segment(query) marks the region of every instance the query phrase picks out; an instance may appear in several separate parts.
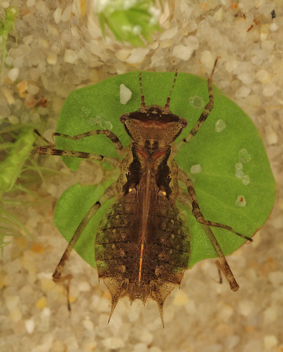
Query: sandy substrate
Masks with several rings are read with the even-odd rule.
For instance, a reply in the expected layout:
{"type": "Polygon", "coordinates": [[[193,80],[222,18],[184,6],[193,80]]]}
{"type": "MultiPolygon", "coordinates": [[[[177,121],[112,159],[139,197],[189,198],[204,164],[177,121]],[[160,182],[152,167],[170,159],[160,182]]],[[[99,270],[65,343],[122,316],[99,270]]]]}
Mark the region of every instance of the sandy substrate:
{"type": "Polygon", "coordinates": [[[162,31],[153,37],[154,41],[143,48],[134,48],[111,39],[103,41],[95,25],[91,26],[92,35],[82,19],[76,2],[67,1],[1,0],[0,7],[17,6],[20,13],[16,21],[17,44],[12,35],[7,42],[8,54],[0,80],[0,123],[9,122],[13,124],[32,122],[39,128],[44,125],[44,136],[48,139],[55,130],[59,112],[69,92],[77,88],[96,83],[108,77],[134,70],[173,71],[177,69],[205,77],[209,74],[215,57],[222,56],[213,82],[244,110],[256,125],[262,137],[277,184],[278,193],[276,203],[267,223],[254,238],[254,242],[241,248],[228,259],[241,288],[237,293],[232,292],[226,282],[222,285],[215,282],[218,278],[214,260],[205,260],[186,273],[181,289],[175,289],[167,300],[164,309],[165,330],[162,328],[156,302],[148,301],[145,307],[138,301],[129,306],[128,298],[120,301],[109,325],[110,296],[103,283],[98,283],[97,273],[76,254],[72,253],[66,270],[74,276],[71,285],[72,315],[67,312],[65,287],[52,283],[51,276],[66,246],[66,242],[53,225],[53,213],[56,202],[63,191],[76,182],[99,182],[102,176],[101,170],[85,161],[77,173],[69,171],[60,159],[41,161],[46,166],[62,171],[67,174],[46,179],[38,188],[38,193],[46,202],[35,207],[22,207],[14,210],[35,238],[20,237],[5,249],[0,268],[0,351],[5,352],[21,351],[46,352],[80,351],[159,352],[175,351],[186,352],[224,352],[283,351],[283,235],[283,199],[282,195],[283,177],[282,153],[283,149],[283,92],[283,0],[238,0],[236,5],[229,0],[197,1],[170,1],[162,20],[162,31]],[[38,107],[37,102],[42,96],[49,101],[47,107],[38,107]],[[276,17],[272,19],[271,10],[275,10],[276,17]],[[16,85],[25,81],[23,88],[16,85]],[[22,97],[18,96],[22,88],[22,97]]]}

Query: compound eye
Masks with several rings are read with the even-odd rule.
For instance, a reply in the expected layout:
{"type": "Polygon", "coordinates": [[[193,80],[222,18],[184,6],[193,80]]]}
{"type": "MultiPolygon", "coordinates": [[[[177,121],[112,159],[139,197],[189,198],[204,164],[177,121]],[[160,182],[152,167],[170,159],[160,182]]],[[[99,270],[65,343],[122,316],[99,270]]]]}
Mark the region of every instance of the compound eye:
{"type": "Polygon", "coordinates": [[[180,118],[179,122],[182,126],[182,128],[188,127],[187,126],[187,120],[183,118],[180,118]]]}
{"type": "Polygon", "coordinates": [[[129,114],[123,114],[122,116],[121,114],[120,121],[121,123],[125,124],[126,120],[129,118],[129,114]]]}

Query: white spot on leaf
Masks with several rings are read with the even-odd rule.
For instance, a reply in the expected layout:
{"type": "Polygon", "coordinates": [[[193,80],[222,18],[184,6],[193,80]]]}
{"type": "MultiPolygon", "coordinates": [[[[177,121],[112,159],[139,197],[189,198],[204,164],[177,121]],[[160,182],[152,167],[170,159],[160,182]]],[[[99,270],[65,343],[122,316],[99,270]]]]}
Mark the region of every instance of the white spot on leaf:
{"type": "Polygon", "coordinates": [[[196,109],[200,109],[204,106],[204,102],[203,98],[198,96],[194,96],[189,98],[189,102],[192,107],[196,109]]]}
{"type": "Polygon", "coordinates": [[[242,182],[244,185],[248,185],[250,181],[250,177],[247,175],[246,175],[242,178],[242,182]]]}
{"type": "Polygon", "coordinates": [[[195,165],[193,165],[190,170],[192,174],[196,174],[201,172],[202,170],[201,165],[199,164],[195,165]]]}
{"type": "Polygon", "coordinates": [[[245,207],[246,205],[246,201],[244,197],[245,196],[239,195],[236,200],[235,204],[240,207],[245,207]]]}
{"type": "Polygon", "coordinates": [[[218,132],[218,133],[222,131],[226,128],[226,124],[224,120],[220,119],[215,123],[215,131],[218,132]]]}
{"type": "Polygon", "coordinates": [[[125,105],[131,98],[132,94],[131,90],[128,88],[123,84],[121,84],[120,87],[120,103],[125,105]]]}
{"type": "Polygon", "coordinates": [[[251,156],[245,148],[244,148],[240,150],[238,154],[239,160],[241,162],[246,163],[250,161],[251,160],[251,156]]]}
{"type": "Polygon", "coordinates": [[[236,176],[238,178],[242,179],[244,176],[244,174],[242,170],[240,169],[236,169],[235,177],[236,176]]]}

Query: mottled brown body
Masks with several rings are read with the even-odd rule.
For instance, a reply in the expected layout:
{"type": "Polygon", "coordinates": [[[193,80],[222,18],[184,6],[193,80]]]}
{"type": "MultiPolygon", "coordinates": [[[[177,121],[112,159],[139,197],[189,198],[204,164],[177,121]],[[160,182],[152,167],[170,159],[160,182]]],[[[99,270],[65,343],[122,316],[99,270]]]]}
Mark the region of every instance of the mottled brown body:
{"type": "Polygon", "coordinates": [[[124,160],[129,164],[127,168],[121,166],[121,174],[117,183],[117,200],[100,224],[96,237],[95,246],[95,255],[99,276],[103,279],[112,296],[112,313],[120,297],[129,296],[130,300],[141,299],[144,304],[149,296],[158,303],[161,315],[164,301],[175,286],[181,283],[184,273],[188,266],[190,245],[189,230],[185,218],[180,217],[179,210],[175,204],[178,195],[177,172],[177,166],[172,158],[170,144],[186,124],[185,120],[176,117],[169,112],[167,117],[161,123],[159,114],[162,114],[162,108],[155,106],[153,112],[135,113],[121,117],[129,134],[135,141],[131,146],[131,151],[124,160]],[[156,134],[157,126],[161,133],[156,134]],[[176,119],[176,121],[165,121],[169,119],[176,119]]]}

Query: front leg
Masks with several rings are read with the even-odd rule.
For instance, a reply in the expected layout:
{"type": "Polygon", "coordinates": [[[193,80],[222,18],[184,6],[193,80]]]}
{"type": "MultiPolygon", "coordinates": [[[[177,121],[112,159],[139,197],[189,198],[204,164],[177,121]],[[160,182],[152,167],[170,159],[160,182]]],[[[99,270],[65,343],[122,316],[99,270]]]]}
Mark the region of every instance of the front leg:
{"type": "Polygon", "coordinates": [[[109,130],[92,130],[94,131],[85,132],[85,133],[73,136],[71,136],[64,134],[56,132],[52,134],[53,138],[55,136],[65,138],[72,140],[76,140],[85,138],[91,136],[102,134],[103,134],[109,139],[110,139],[113,144],[115,148],[118,153],[122,151],[123,149],[123,147],[119,139],[114,133],[109,130]]]}
{"type": "Polygon", "coordinates": [[[178,142],[176,142],[174,152],[174,157],[178,152],[178,151],[194,137],[198,132],[207,118],[210,114],[214,106],[214,97],[212,85],[212,80],[213,76],[219,57],[217,57],[214,63],[214,65],[211,73],[208,79],[208,85],[209,101],[206,105],[201,115],[187,136],[186,136],[178,142]]]}
{"type": "MultiPolygon", "coordinates": [[[[92,160],[100,161],[104,161],[114,167],[118,166],[120,163],[120,159],[113,157],[109,157],[92,153],[81,152],[77,151],[72,151],[56,149],[56,146],[43,137],[37,130],[34,130],[35,133],[49,145],[47,146],[36,147],[36,152],[40,155],[52,155],[61,156],[74,157],[87,159],[92,160]]],[[[75,137],[70,137],[70,139],[71,139],[75,137]]],[[[120,151],[123,149],[119,149],[120,151]]]]}

